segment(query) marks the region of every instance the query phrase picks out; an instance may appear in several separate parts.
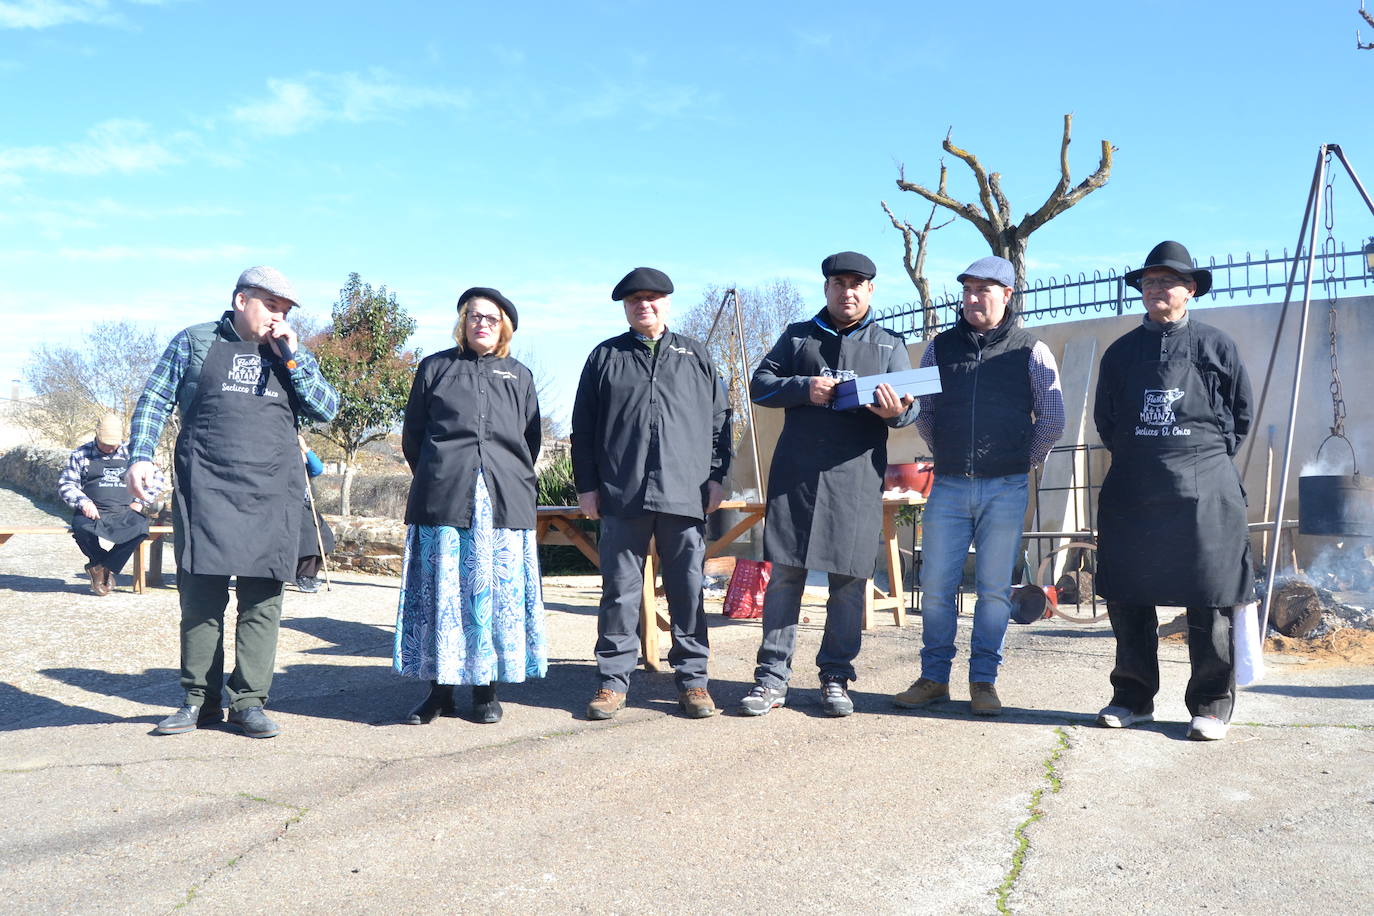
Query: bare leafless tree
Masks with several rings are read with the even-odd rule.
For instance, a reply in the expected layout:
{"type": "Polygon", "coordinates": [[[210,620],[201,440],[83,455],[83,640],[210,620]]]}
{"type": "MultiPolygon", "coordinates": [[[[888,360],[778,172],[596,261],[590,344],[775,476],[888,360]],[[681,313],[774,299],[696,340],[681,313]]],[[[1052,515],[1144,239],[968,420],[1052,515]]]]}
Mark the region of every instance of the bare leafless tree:
{"type": "MultiPolygon", "coordinates": [[[[1359,14],[1371,27],[1374,27],[1374,16],[1366,10],[1364,0],[1361,0],[1361,4],[1359,14]]],[[[1358,27],[1356,33],[1357,45],[1357,49],[1366,50],[1374,50],[1374,42],[1367,43],[1363,43],[1361,34],[1358,27]]]]}
{"type": "Polygon", "coordinates": [[[1071,182],[1069,160],[1072,114],[1065,114],[1060,152],[1060,179],[1043,204],[1035,211],[1024,216],[1019,223],[1013,221],[1012,207],[1001,187],[1001,173],[989,173],[975,155],[952,144],[952,127],[942,145],[946,152],[964,162],[971,169],[977,185],[978,203],[962,202],[950,196],[947,189],[947,167],[942,159],[935,191],[905,179],[905,169],[900,165],[897,186],[900,190],[914,193],[972,223],[989,244],[992,253],[1008,259],[1013,265],[1018,290],[1024,288],[1026,248],[1030,234],[1080,201],[1088,194],[1106,184],[1110,174],[1114,148],[1108,140],[1101,141],[1101,157],[1097,170],[1075,186],[1071,182]]]}
{"type": "MultiPolygon", "coordinates": [[[[743,333],[743,353],[751,374],[788,324],[803,317],[807,309],[802,295],[790,281],[778,280],[764,286],[737,290],[742,313],[743,333]]],[[[749,379],[741,366],[739,342],[732,307],[723,312],[708,346],[713,360],[726,383],[734,419],[734,435],[737,442],[744,429],[744,402],[748,395],[749,379]]],[[[680,320],[669,319],[672,329],[706,343],[727,290],[710,285],[704,290],[701,301],[685,313],[680,320]]]]}
{"type": "Polygon", "coordinates": [[[22,420],[35,436],[72,446],[89,439],[100,416],[109,412],[120,416],[126,431],[136,403],[162,349],[153,331],[128,320],[96,324],[78,346],[52,346],[43,344],[33,350],[23,374],[34,396],[22,412],[22,420]]]}
{"type": "Polygon", "coordinates": [[[930,233],[953,222],[954,216],[937,226],[933,224],[938,205],[932,204],[930,213],[922,229],[918,230],[908,221],[898,220],[885,201],[879,201],[893,226],[902,232],[904,240],[904,266],[918,293],[923,310],[922,339],[929,339],[934,336],[935,329],[938,324],[929,282],[924,273],[924,266],[927,250],[927,243],[930,233]]]}

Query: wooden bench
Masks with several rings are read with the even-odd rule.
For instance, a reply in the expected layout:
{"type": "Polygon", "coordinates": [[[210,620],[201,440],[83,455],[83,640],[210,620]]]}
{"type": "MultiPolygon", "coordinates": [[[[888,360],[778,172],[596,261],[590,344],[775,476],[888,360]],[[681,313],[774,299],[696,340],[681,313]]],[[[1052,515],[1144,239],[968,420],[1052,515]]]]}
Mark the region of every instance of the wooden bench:
{"type": "MultiPolygon", "coordinates": [[[[133,592],[140,593],[144,592],[152,548],[156,544],[158,548],[158,557],[160,561],[160,539],[174,530],[169,525],[151,525],[148,538],[141,542],[134,555],[133,584],[133,592]]],[[[4,545],[13,535],[71,535],[71,526],[18,526],[16,527],[0,527],[0,545],[4,545]]],[[[155,582],[160,585],[161,577],[160,562],[154,573],[155,582]]]]}

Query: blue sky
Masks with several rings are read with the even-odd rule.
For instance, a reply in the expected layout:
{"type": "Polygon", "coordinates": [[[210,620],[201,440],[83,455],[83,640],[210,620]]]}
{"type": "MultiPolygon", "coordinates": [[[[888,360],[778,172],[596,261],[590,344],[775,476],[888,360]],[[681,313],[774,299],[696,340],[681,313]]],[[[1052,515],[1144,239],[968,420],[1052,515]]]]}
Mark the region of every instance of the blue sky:
{"type": "MultiPolygon", "coordinates": [[[[132,318],[165,333],[218,315],[241,268],[266,262],[295,280],[309,316],[322,322],[351,270],[392,289],[420,324],[412,343],[429,353],[447,346],[457,294],[470,285],[498,286],[521,308],[516,346],[555,380],[551,411],[565,416],[585,353],[625,324],[608,291],[634,265],[658,266],[674,277],[678,313],[699,302],[703,288],[791,279],[815,307],[821,306],[820,258],[843,248],[867,252],[880,267],[875,304],[898,305],[914,293],[901,267],[901,241],[878,205],[882,198],[916,222],[929,208],[893,187],[899,162],[912,180],[934,183],[946,131],[998,172],[1018,216],[1039,206],[1055,182],[1062,115],[1074,112],[1073,181],[1095,169],[1101,138],[1118,146],[1111,182],[1031,238],[1031,278],[1138,263],[1157,240],[1177,237],[1199,258],[1293,246],[1319,143],[1340,142],[1368,187],[1374,184],[1374,52],[1355,50],[1356,0],[1226,3],[712,3],[215,2],[194,0],[0,0],[0,310],[8,332],[0,341],[0,380],[18,378],[33,346],[69,340],[100,319],[132,318]]],[[[934,234],[927,273],[943,282],[988,250],[962,221],[934,234]]],[[[1374,229],[1346,184],[1338,193],[1337,239],[1358,246],[1374,229]]],[[[974,188],[962,163],[950,162],[950,191],[967,200],[974,188]]]]}

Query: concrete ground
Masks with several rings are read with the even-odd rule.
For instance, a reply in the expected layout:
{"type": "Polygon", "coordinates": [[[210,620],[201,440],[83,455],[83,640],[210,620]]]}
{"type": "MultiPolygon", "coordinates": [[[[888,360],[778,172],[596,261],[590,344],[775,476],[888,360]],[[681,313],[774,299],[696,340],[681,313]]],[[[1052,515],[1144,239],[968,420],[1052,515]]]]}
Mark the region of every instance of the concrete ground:
{"type": "MultiPolygon", "coordinates": [[[[671,675],[636,672],[628,708],[612,722],[588,722],[581,715],[595,684],[591,659],[598,591],[594,580],[550,580],[546,592],[552,661],[547,679],[501,688],[506,720],[492,727],[445,717],[424,728],[399,723],[426,689],[389,668],[397,581],[347,574],[316,596],[288,590],[270,713],[284,728],[275,740],[251,740],[223,727],[171,738],[152,735],[152,726],[178,703],[176,591],[169,588],[97,598],[88,592],[78,552],[67,538],[17,536],[0,549],[0,903],[4,913],[577,913],[839,912],[844,913],[1367,913],[1374,891],[1374,679],[1369,668],[1336,668],[1270,655],[1268,678],[1243,692],[1231,736],[1220,744],[1184,741],[1186,651],[1180,643],[1162,648],[1164,684],[1156,723],[1124,732],[1095,728],[1091,719],[1107,698],[1113,642],[1107,627],[1050,621],[1011,629],[999,689],[1009,709],[996,720],[969,716],[961,645],[952,703],[913,713],[893,708],[889,697],[915,679],[920,621],[896,628],[887,614],[865,636],[852,718],[820,715],[813,663],[825,614],[808,605],[789,705],[759,720],[727,714],[696,722],[678,714],[671,675]]],[[[748,690],[760,625],[712,614],[713,696],[728,707],[748,690]]],[[[0,512],[40,523],[42,511],[0,490],[0,512]]]]}

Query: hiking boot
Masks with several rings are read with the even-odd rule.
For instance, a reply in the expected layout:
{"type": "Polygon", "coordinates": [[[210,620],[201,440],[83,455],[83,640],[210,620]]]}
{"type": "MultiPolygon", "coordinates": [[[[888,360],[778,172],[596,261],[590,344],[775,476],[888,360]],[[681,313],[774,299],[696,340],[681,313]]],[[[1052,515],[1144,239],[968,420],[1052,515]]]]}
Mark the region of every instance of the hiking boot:
{"type": "Polygon", "coordinates": [[[298,578],[295,584],[298,591],[304,593],[310,594],[317,593],[319,589],[319,585],[318,578],[303,576],[298,578]]]}
{"type": "Polygon", "coordinates": [[[501,721],[503,714],[502,708],[496,697],[495,683],[484,685],[474,685],[472,691],[472,709],[474,721],[483,724],[494,724],[501,721]]]}
{"type": "Polygon", "coordinates": [[[702,687],[691,687],[679,692],[679,704],[684,714],[689,718],[697,719],[710,717],[715,714],[717,710],[706,688],[702,687]]]}
{"type": "Polygon", "coordinates": [[[894,695],[892,699],[895,706],[908,709],[920,708],[941,701],[949,700],[948,683],[940,683],[927,678],[921,677],[906,690],[894,695]]]}
{"type": "Polygon", "coordinates": [[[595,695],[588,705],[586,715],[589,720],[604,720],[612,718],[625,707],[627,694],[603,687],[597,690],[595,695]]]}
{"type": "Polygon", "coordinates": [[[231,710],[228,717],[229,723],[238,727],[244,735],[253,738],[271,738],[279,734],[280,730],[279,726],[265,715],[261,706],[252,706],[241,710],[231,710]]]}
{"type": "Polygon", "coordinates": [[[785,706],[787,687],[766,687],[760,684],[754,686],[750,691],[740,702],[738,709],[741,714],[749,716],[763,716],[773,709],[785,706]]]}
{"type": "Polygon", "coordinates": [[[835,717],[844,717],[852,714],[854,709],[853,703],[847,691],[847,680],[838,676],[822,676],[821,681],[821,707],[826,714],[835,717]]]}
{"type": "Polygon", "coordinates": [[[971,712],[975,715],[988,716],[996,716],[1002,713],[1002,705],[993,683],[989,682],[969,682],[971,712]]]}
{"type": "Polygon", "coordinates": [[[1230,725],[1213,716],[1194,716],[1187,731],[1187,738],[1195,740],[1216,741],[1224,739],[1228,731],[1230,725]]]}
{"type": "Polygon", "coordinates": [[[109,571],[101,565],[92,563],[84,567],[90,578],[89,588],[96,596],[107,596],[111,589],[109,571]]]}
{"type": "Polygon", "coordinates": [[[222,711],[217,702],[214,706],[199,706],[192,704],[184,705],[174,713],[160,721],[155,728],[155,733],[163,735],[171,735],[187,733],[195,730],[199,727],[220,723],[224,717],[222,711]]]}
{"type": "Polygon", "coordinates": [[[1135,712],[1126,707],[1112,704],[1104,708],[1099,712],[1096,721],[1099,726],[1109,728],[1122,728],[1141,723],[1147,723],[1153,721],[1153,716],[1151,712],[1135,712]]]}

